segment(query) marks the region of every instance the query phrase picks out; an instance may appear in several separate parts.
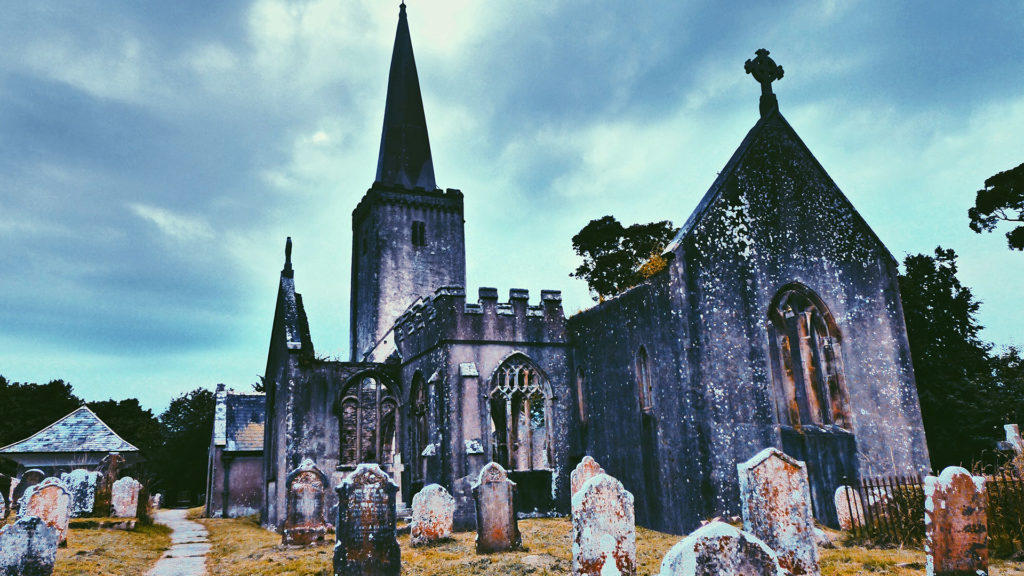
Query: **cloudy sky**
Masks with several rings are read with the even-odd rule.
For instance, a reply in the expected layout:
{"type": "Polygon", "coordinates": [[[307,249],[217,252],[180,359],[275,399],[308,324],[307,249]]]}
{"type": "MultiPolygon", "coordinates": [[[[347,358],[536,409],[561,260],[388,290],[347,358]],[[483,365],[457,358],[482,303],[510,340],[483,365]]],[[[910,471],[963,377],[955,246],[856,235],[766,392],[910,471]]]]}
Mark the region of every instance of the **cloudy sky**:
{"type": "MultiPolygon", "coordinates": [[[[181,392],[222,382],[246,390],[264,370],[285,236],[293,236],[297,287],[303,293],[317,351],[347,360],[351,211],[374,178],[390,55],[398,13],[397,1],[75,2],[1,0],[0,47],[0,374],[17,381],[69,380],[86,400],[135,397],[157,412],[181,392]]],[[[627,224],[669,218],[681,225],[756,119],[759,87],[742,69],[756,48],[767,47],[787,73],[775,86],[782,112],[898,259],[942,245],[960,254],[961,278],[982,302],[983,337],[998,344],[1022,343],[1024,254],[1007,251],[1002,234],[975,235],[967,226],[966,211],[986,177],[1024,162],[1023,2],[749,2],[744,3],[410,0],[408,11],[439,186],[464,190],[469,286],[489,286],[563,290],[567,314],[591,305],[584,283],[566,276],[577,264],[569,238],[591,219],[611,213],[627,224]]]]}

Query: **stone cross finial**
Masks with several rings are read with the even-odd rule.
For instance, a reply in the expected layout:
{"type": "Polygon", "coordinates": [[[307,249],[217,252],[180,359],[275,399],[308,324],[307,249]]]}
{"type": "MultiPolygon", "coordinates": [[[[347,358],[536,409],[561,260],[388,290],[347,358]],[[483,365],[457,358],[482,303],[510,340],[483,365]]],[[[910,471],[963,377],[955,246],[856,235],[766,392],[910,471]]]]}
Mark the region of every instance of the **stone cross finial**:
{"type": "Polygon", "coordinates": [[[747,59],[744,68],[746,73],[750,74],[760,83],[762,90],[760,101],[760,112],[762,117],[778,105],[777,99],[771,88],[771,82],[783,78],[784,72],[783,68],[775,63],[769,56],[770,52],[762,47],[755,52],[756,56],[753,60],[747,59]]]}

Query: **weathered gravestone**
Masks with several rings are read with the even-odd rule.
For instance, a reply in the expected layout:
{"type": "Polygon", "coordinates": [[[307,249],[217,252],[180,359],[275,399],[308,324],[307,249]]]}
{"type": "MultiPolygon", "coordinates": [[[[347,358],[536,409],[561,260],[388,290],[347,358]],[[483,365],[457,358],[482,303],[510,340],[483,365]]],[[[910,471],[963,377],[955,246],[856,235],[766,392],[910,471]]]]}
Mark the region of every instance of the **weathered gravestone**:
{"type": "Polygon", "coordinates": [[[312,460],[307,458],[302,461],[299,467],[292,471],[287,478],[286,515],[282,530],[282,544],[304,546],[323,541],[327,532],[327,522],[325,516],[325,492],[327,481],[325,474],[318,468],[312,460]]]}
{"type": "Polygon", "coordinates": [[[845,485],[837,487],[834,496],[834,503],[838,517],[839,525],[842,530],[849,531],[854,528],[854,523],[863,524],[865,516],[861,496],[855,487],[845,485]]]}
{"type": "Polygon", "coordinates": [[[986,487],[984,476],[972,476],[968,471],[960,467],[947,467],[938,477],[928,476],[924,482],[925,504],[925,534],[926,572],[928,576],[970,574],[985,575],[988,571],[986,487]]]}
{"type": "Polygon", "coordinates": [[[16,509],[20,507],[23,496],[26,491],[33,486],[41,482],[46,478],[46,474],[42,470],[36,469],[30,469],[22,474],[13,490],[11,502],[14,509],[16,509]]]}
{"type": "Polygon", "coordinates": [[[591,456],[586,455],[570,474],[571,496],[576,494],[587,480],[605,472],[601,467],[591,456]]]}
{"type": "Polygon", "coordinates": [[[817,541],[815,533],[806,465],[774,448],[767,448],[746,462],[738,465],[739,482],[744,530],[761,539],[778,554],[780,566],[789,570],[796,576],[807,575],[819,576],[817,541]]]}
{"type": "Polygon", "coordinates": [[[398,488],[377,464],[362,463],[337,488],[339,513],[336,528],[337,543],[334,550],[334,576],[398,576],[401,572],[400,549],[397,541],[395,496],[398,488]]]}
{"type": "Polygon", "coordinates": [[[410,527],[411,543],[414,547],[428,544],[432,542],[448,538],[452,535],[455,506],[455,501],[445,488],[437,484],[431,484],[421,489],[412,499],[412,519],[410,527]]]}
{"type": "Polygon", "coordinates": [[[61,481],[68,490],[71,497],[71,517],[86,517],[92,514],[95,502],[96,490],[100,474],[79,468],[68,473],[61,474],[61,481]]]}
{"type": "Polygon", "coordinates": [[[573,542],[572,551],[572,576],[632,576],[636,574],[636,539],[633,495],[624,489],[620,481],[606,474],[599,474],[586,481],[572,497],[573,542]]]}
{"type": "Polygon", "coordinates": [[[782,569],[774,551],[757,537],[723,522],[714,521],[697,530],[671,548],[664,558],[661,565],[660,576],[779,576],[789,573],[782,569]]]}
{"type": "Polygon", "coordinates": [[[57,530],[43,522],[40,518],[33,516],[20,518],[14,523],[0,528],[0,576],[52,576],[60,537],[57,530]]]}
{"type": "Polygon", "coordinates": [[[61,543],[66,540],[70,516],[71,495],[60,480],[54,477],[50,477],[28,489],[22,499],[23,503],[19,510],[19,518],[34,516],[57,531],[61,543]]]}
{"type": "Polygon", "coordinates": [[[127,518],[136,517],[137,513],[139,496],[141,485],[138,481],[130,477],[124,477],[113,483],[111,491],[111,516],[118,518],[127,518]]]}
{"type": "Polygon", "coordinates": [[[480,553],[521,549],[522,541],[518,526],[515,503],[517,487],[515,483],[508,479],[507,472],[498,463],[490,462],[481,469],[477,481],[471,488],[475,500],[477,524],[477,534],[476,549],[480,553]]]}
{"type": "Polygon", "coordinates": [[[93,516],[104,517],[111,514],[111,500],[113,484],[117,481],[119,475],[120,469],[126,461],[118,452],[111,452],[100,461],[95,470],[100,474],[94,503],[93,516]]]}

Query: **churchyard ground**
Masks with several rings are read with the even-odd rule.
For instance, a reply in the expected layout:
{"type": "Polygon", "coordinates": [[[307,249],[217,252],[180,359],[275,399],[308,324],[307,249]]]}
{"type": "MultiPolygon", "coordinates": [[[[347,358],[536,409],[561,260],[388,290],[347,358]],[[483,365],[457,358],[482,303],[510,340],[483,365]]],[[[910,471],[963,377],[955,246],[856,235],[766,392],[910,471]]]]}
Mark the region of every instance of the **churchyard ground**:
{"type": "MultiPolygon", "coordinates": [[[[120,522],[125,519],[72,519],[66,545],[58,549],[54,572],[54,576],[115,576],[144,574],[170,545],[170,529],[161,525],[138,527],[132,530],[99,529],[85,526],[103,521],[120,522]]],[[[14,523],[15,513],[7,518],[8,523],[14,523]]]]}
{"type": "MultiPolygon", "coordinates": [[[[399,536],[402,553],[402,574],[410,576],[445,576],[564,575],[569,573],[571,564],[571,521],[567,518],[521,520],[519,524],[526,551],[478,555],[475,551],[475,532],[458,532],[451,540],[423,548],[411,548],[407,531],[399,536]]],[[[282,547],[280,535],[260,528],[255,517],[238,519],[199,519],[209,530],[213,546],[207,564],[211,576],[315,576],[331,574],[332,545],[328,544],[308,548],[282,547]]],[[[925,557],[921,549],[871,549],[839,545],[835,548],[821,549],[821,569],[823,576],[886,575],[899,576],[924,575],[925,557]]],[[[638,575],[658,575],[662,557],[683,537],[637,528],[637,549],[638,575]]],[[[1024,562],[994,560],[990,574],[994,576],[1024,576],[1024,562]]],[[[831,532],[832,538],[841,539],[841,533],[831,532]]]]}

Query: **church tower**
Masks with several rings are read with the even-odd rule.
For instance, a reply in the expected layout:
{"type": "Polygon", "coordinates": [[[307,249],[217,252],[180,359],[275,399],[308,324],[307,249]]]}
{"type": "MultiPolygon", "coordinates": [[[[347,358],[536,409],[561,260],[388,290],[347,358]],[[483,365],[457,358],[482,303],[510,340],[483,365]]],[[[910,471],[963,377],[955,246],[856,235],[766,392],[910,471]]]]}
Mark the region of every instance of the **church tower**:
{"type": "Polygon", "coordinates": [[[353,230],[350,331],[351,361],[383,361],[395,348],[390,330],[403,311],[420,297],[431,295],[439,286],[465,286],[465,254],[463,196],[459,190],[439,190],[436,184],[424,112],[404,2],[400,11],[390,70],[380,149],[375,181],[353,212],[353,230]]]}

